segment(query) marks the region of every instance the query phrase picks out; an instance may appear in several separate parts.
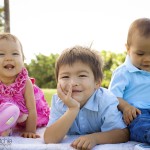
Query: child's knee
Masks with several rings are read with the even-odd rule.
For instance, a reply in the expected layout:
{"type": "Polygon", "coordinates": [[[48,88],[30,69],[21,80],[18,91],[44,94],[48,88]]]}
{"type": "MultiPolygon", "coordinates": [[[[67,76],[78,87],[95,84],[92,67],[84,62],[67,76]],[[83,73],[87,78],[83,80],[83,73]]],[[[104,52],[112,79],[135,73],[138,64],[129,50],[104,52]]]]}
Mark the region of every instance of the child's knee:
{"type": "Polygon", "coordinates": [[[5,104],[1,104],[0,109],[0,127],[1,125],[0,132],[1,132],[10,128],[14,125],[15,125],[18,118],[20,114],[20,110],[19,110],[18,106],[14,105],[16,104],[7,103],[3,103],[5,104]]]}

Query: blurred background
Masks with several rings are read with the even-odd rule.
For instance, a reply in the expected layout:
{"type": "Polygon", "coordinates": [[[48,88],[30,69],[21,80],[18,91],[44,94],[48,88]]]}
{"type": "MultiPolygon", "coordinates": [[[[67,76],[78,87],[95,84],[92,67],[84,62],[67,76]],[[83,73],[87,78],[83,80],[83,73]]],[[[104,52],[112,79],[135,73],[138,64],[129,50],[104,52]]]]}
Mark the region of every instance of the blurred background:
{"type": "Polygon", "coordinates": [[[55,62],[61,51],[67,48],[75,45],[90,46],[94,49],[98,50],[102,56],[105,63],[104,69],[104,79],[102,83],[102,86],[107,88],[113,71],[118,65],[122,64],[125,58],[126,54],[125,46],[128,29],[130,24],[137,18],[146,17],[150,18],[150,0],[78,0],[0,0],[0,32],[9,32],[17,36],[20,40],[22,44],[26,59],[25,64],[29,72],[29,76],[36,78],[36,84],[43,89],[47,100],[50,105],[51,95],[56,92],[56,83],[54,73],[55,62]]]}

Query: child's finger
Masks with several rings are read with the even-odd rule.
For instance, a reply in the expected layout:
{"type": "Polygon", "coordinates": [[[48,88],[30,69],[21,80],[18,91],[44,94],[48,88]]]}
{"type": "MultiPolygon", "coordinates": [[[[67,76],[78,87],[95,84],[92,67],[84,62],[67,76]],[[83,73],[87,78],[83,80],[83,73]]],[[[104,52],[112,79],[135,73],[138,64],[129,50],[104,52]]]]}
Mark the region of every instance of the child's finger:
{"type": "Polygon", "coordinates": [[[134,119],[133,112],[129,111],[131,112],[126,116],[128,117],[130,122],[134,119]]]}
{"type": "Polygon", "coordinates": [[[57,90],[58,92],[62,92],[62,90],[60,84],[58,82],[57,86],[57,90]]]}
{"type": "Polygon", "coordinates": [[[130,122],[128,118],[124,118],[124,121],[127,126],[130,122]]]}
{"type": "Polygon", "coordinates": [[[125,122],[127,125],[130,124],[130,123],[132,119],[128,117],[130,116],[128,115],[124,115],[123,117],[125,122]]]}
{"type": "Polygon", "coordinates": [[[38,134],[25,132],[26,133],[22,133],[21,136],[25,138],[40,138],[40,136],[38,134]]]}
{"type": "Polygon", "coordinates": [[[31,138],[40,138],[40,136],[36,134],[33,134],[31,138]]]}
{"type": "Polygon", "coordinates": [[[72,94],[72,85],[70,83],[69,88],[67,95],[67,99],[70,99],[72,94]]]}
{"type": "Polygon", "coordinates": [[[36,138],[40,138],[40,135],[36,134],[35,137],[36,138]]]}
{"type": "Polygon", "coordinates": [[[83,145],[82,144],[82,149],[86,149],[84,150],[90,149],[90,142],[89,141],[85,141],[83,145]]]}
{"type": "Polygon", "coordinates": [[[136,118],[137,117],[137,113],[136,110],[132,112],[133,118],[136,118]]]}
{"type": "Polygon", "coordinates": [[[60,83],[58,83],[57,86],[57,92],[59,97],[61,98],[65,96],[65,95],[61,87],[60,83]]]}
{"type": "Polygon", "coordinates": [[[141,114],[141,111],[138,109],[136,109],[137,114],[141,114]]]}
{"type": "Polygon", "coordinates": [[[77,146],[80,140],[79,139],[75,139],[77,140],[73,141],[71,145],[72,147],[77,149],[77,146]]]}

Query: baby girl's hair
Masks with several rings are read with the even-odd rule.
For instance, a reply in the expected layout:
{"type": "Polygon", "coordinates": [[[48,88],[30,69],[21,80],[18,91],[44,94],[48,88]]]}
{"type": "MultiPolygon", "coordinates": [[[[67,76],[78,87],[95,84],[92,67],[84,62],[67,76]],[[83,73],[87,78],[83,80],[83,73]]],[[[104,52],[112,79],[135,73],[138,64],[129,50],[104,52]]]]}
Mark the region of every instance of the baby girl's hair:
{"type": "Polygon", "coordinates": [[[55,65],[55,72],[56,80],[58,80],[58,78],[59,70],[62,65],[68,65],[72,66],[76,61],[81,61],[83,63],[88,65],[91,69],[94,75],[95,81],[102,80],[103,78],[103,71],[102,73],[103,66],[103,62],[101,58],[99,53],[98,52],[87,47],[78,46],[74,46],[76,47],[69,48],[63,51],[61,55],[59,56],[55,65]]]}
{"type": "Polygon", "coordinates": [[[16,36],[9,33],[0,33],[0,40],[4,39],[7,40],[14,40],[12,41],[17,42],[18,41],[20,45],[21,49],[22,56],[23,58],[23,62],[25,58],[23,51],[22,45],[18,38],[16,36]]]}
{"type": "Polygon", "coordinates": [[[139,18],[141,19],[136,19],[130,26],[128,33],[127,40],[127,45],[130,46],[131,46],[132,42],[133,39],[134,41],[134,35],[138,33],[139,35],[145,37],[145,38],[150,37],[150,19],[148,18],[139,18]]]}

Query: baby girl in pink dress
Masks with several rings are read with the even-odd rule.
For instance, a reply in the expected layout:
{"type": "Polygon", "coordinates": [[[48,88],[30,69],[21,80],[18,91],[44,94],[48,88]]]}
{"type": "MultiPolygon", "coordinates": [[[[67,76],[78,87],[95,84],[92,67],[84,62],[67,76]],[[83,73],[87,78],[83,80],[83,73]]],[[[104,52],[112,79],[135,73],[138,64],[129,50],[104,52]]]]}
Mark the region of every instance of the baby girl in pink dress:
{"type": "Polygon", "coordinates": [[[21,136],[29,138],[36,138],[40,136],[36,133],[36,127],[40,127],[48,125],[47,124],[49,119],[50,111],[49,107],[44,97],[44,95],[42,91],[39,87],[34,84],[34,80],[32,79],[28,76],[28,72],[24,66],[24,56],[21,43],[20,42],[17,37],[11,34],[7,33],[2,33],[4,34],[0,34],[0,90],[0,136],[6,136],[10,134],[11,128],[15,127],[16,125],[24,127],[24,130],[21,136]]]}

